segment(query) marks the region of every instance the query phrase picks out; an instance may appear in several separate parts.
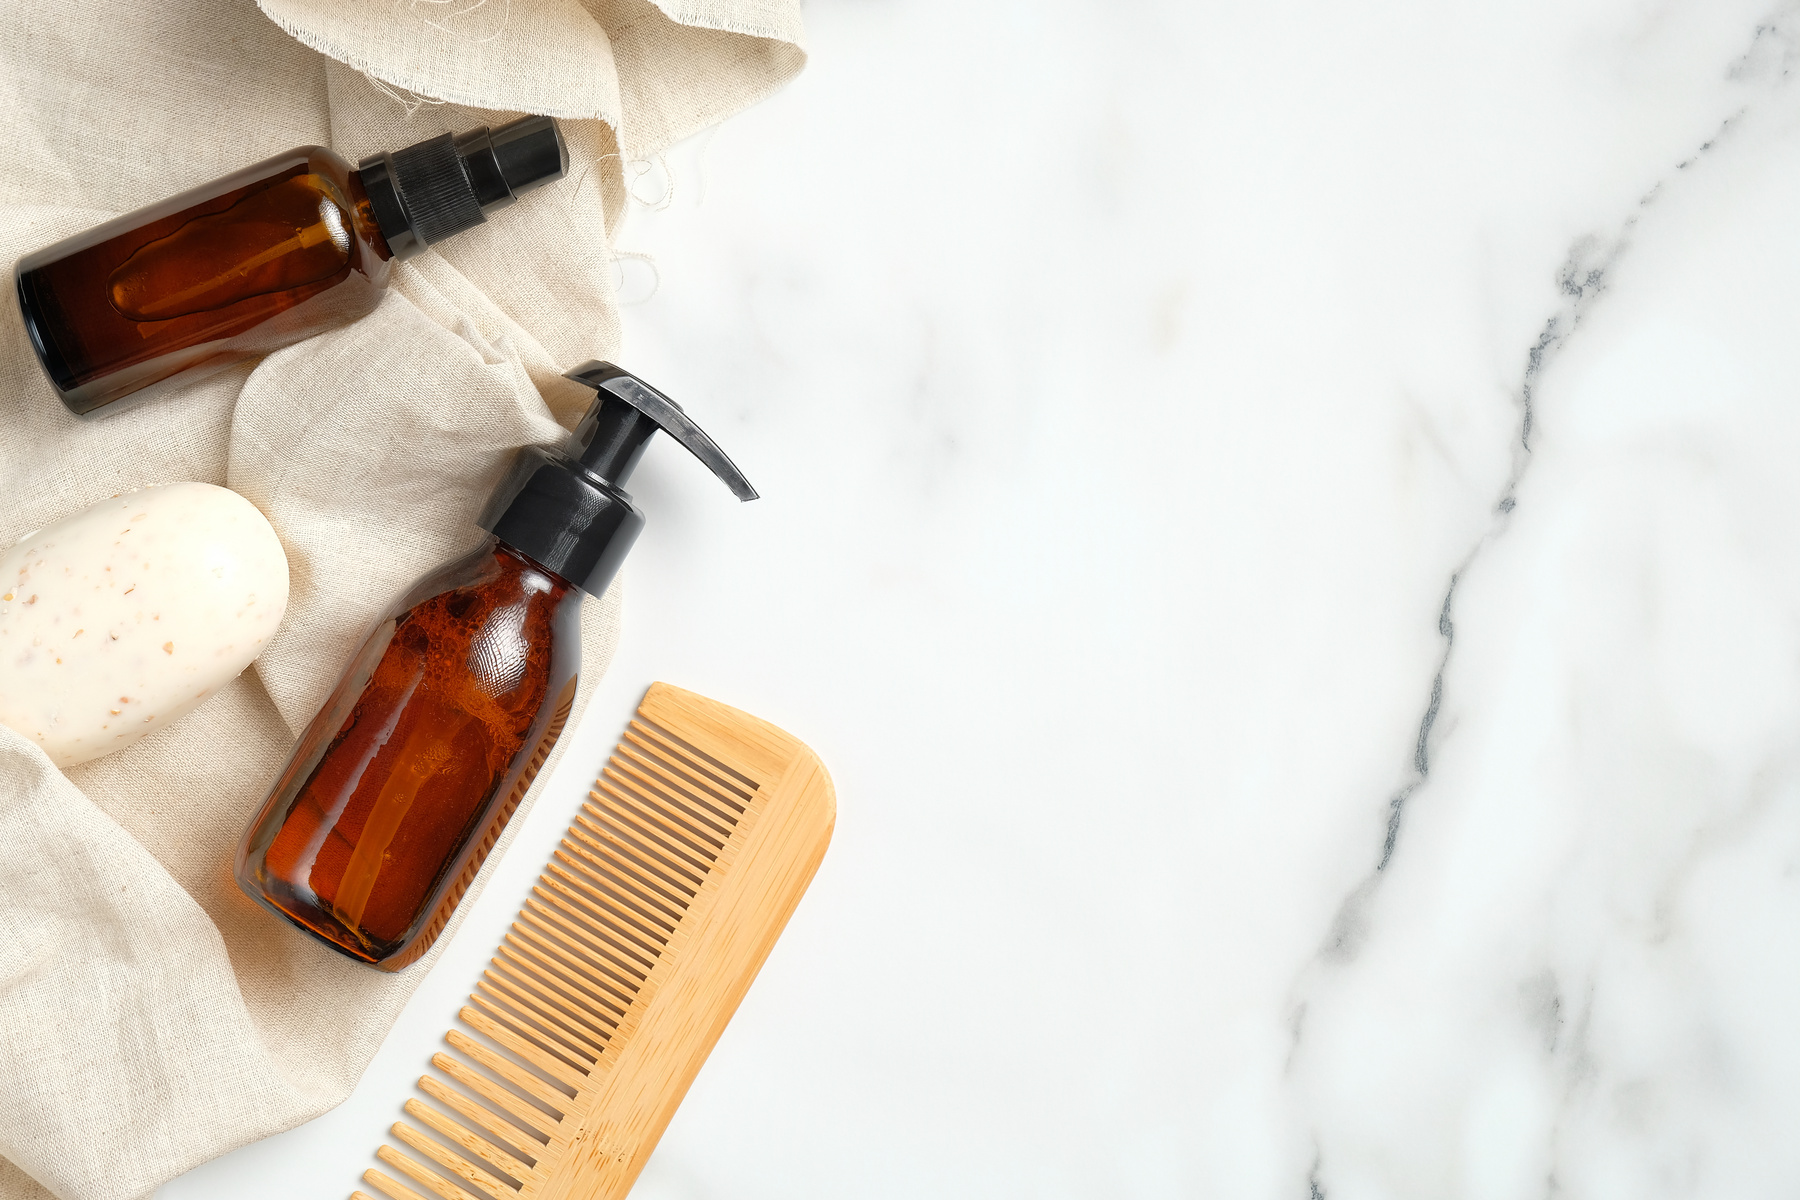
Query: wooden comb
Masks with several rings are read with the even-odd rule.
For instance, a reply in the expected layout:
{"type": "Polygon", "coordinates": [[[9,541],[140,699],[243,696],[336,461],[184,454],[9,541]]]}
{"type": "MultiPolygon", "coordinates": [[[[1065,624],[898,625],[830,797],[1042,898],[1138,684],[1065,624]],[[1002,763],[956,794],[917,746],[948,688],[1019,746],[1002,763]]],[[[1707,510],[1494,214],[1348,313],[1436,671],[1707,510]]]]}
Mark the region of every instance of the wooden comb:
{"type": "Polygon", "coordinates": [[[396,1200],[468,1200],[617,1200],[629,1191],[684,1095],[766,958],[822,860],[835,821],[834,789],[819,759],[800,741],[761,720],[690,692],[659,683],[650,687],[623,738],[473,993],[419,1089],[431,1102],[411,1098],[391,1133],[406,1149],[383,1144],[376,1157],[410,1181],[370,1168],[363,1181],[396,1200]]]}

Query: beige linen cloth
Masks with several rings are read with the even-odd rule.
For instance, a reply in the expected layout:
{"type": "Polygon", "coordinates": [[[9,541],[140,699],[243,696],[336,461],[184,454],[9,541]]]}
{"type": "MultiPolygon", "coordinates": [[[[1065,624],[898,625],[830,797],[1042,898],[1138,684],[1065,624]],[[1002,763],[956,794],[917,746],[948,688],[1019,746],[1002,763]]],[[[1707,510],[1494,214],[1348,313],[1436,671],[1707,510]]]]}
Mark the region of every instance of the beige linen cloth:
{"type": "MultiPolygon", "coordinates": [[[[255,666],[185,719],[125,750],[61,774],[26,740],[0,727],[0,1200],[127,1200],[231,1148],[304,1122],[346,1097],[435,953],[401,975],[383,975],[339,957],[252,906],[230,879],[236,838],[366,626],[414,576],[474,544],[472,516],[516,446],[556,439],[589,394],[557,378],[561,368],[618,350],[610,241],[626,204],[622,166],[779,88],[803,63],[797,0],[269,0],[72,0],[60,3],[0,2],[0,257],[3,261],[296,144],[328,144],[349,158],[532,111],[562,117],[572,159],[569,177],[397,270],[393,291],[370,317],[115,416],[84,422],[67,416],[40,376],[10,298],[0,308],[0,545],[121,490],[186,479],[227,485],[259,505],[284,541],[293,587],[284,627],[255,666]]],[[[582,700],[610,659],[618,623],[617,593],[586,605],[582,700]]]]}

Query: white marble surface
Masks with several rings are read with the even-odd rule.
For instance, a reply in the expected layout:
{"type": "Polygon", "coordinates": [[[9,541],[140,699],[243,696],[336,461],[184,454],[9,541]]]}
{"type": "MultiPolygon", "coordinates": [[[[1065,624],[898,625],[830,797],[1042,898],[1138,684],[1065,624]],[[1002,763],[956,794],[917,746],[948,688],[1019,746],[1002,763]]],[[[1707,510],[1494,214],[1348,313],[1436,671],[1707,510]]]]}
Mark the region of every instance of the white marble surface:
{"type": "MultiPolygon", "coordinates": [[[[656,255],[661,287],[628,313],[628,362],[704,420],[766,496],[743,507],[667,446],[638,475],[651,526],[629,566],[625,644],[549,795],[353,1098],[335,1113],[166,1185],[160,1200],[346,1195],[644,685],[662,677],[767,716],[812,742],[836,775],[839,834],[815,885],[640,1182],[644,1200],[877,1197],[1757,1198],[1800,1193],[1800,426],[1800,3],[1722,0],[1076,5],[895,0],[810,5],[813,63],[796,86],[653,168],[625,244],[656,255]]],[[[630,260],[626,288],[647,293],[650,271],[630,260]]]]}

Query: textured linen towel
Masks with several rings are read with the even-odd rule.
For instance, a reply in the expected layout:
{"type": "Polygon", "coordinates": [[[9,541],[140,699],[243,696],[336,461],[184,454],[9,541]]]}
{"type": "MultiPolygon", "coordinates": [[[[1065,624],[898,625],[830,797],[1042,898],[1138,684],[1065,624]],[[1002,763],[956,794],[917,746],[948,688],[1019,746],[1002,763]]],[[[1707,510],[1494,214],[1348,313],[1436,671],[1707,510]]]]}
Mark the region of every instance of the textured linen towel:
{"type": "MultiPolygon", "coordinates": [[[[125,489],[185,479],[225,484],[251,499],[271,520],[289,555],[293,587],[285,625],[255,666],[185,719],[125,750],[61,774],[28,741],[0,727],[0,1200],[128,1200],[218,1154],[316,1116],[347,1096],[433,955],[396,977],[345,960],[269,917],[239,894],[229,874],[237,836],[364,629],[410,579],[475,543],[471,518],[516,446],[556,438],[588,399],[559,369],[618,350],[610,239],[626,206],[622,165],[777,89],[803,64],[797,0],[312,0],[22,3],[0,3],[0,259],[5,260],[297,144],[328,144],[349,158],[533,111],[561,117],[572,154],[569,178],[528,195],[496,220],[398,267],[391,295],[367,318],[116,416],[84,423],[65,415],[32,360],[14,304],[0,307],[0,544],[125,489]]],[[[614,649],[617,595],[587,605],[578,711],[614,649]]]]}

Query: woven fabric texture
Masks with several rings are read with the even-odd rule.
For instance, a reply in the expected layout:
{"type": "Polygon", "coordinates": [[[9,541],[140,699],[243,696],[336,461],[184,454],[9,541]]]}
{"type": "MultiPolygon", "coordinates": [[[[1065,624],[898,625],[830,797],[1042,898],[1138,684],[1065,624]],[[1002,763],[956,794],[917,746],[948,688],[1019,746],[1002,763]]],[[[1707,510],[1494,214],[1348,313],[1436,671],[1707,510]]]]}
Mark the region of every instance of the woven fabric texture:
{"type": "MultiPolygon", "coordinates": [[[[60,773],[32,743],[0,727],[0,1200],[132,1200],[205,1160],[318,1115],[347,1096],[435,953],[400,975],[382,975],[338,956],[252,906],[230,879],[236,839],[365,628],[415,576],[474,545],[473,515],[517,446],[556,439],[590,394],[558,378],[562,368],[619,349],[611,239],[625,210],[624,162],[712,123],[781,86],[804,62],[797,0],[651,4],[637,0],[187,0],[178,4],[0,3],[0,254],[5,260],[296,145],[327,144],[349,158],[533,111],[562,117],[572,156],[569,178],[527,195],[496,219],[399,266],[389,296],[365,319],[97,421],[68,417],[39,373],[13,303],[0,308],[0,546],[108,496],[143,486],[192,479],[233,487],[269,517],[289,556],[293,589],[284,626],[255,665],[188,716],[125,750],[60,773]]],[[[619,614],[617,591],[584,606],[581,706],[613,653],[619,614]]]]}

